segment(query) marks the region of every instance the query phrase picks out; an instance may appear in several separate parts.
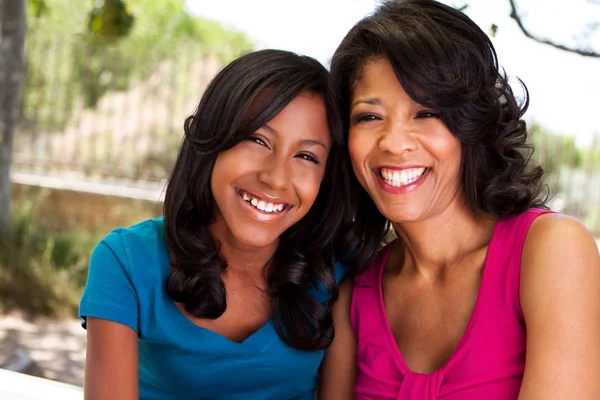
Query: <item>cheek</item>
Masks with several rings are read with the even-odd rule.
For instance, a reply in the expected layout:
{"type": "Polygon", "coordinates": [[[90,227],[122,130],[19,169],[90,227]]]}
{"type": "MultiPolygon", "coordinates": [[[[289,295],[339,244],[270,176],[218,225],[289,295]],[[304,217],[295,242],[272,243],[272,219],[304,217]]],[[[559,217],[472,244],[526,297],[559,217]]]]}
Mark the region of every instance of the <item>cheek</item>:
{"type": "MultiPolygon", "coordinates": [[[[324,176],[324,171],[309,171],[305,170],[299,170],[295,172],[293,180],[295,189],[302,205],[310,208],[314,202],[318,194],[322,180],[324,176]]],[[[304,211],[308,212],[308,209],[304,211]]]]}
{"type": "Polygon", "coordinates": [[[264,158],[260,153],[249,148],[247,143],[240,143],[232,148],[218,154],[212,174],[216,182],[220,181],[215,177],[220,177],[225,180],[230,179],[235,179],[238,177],[253,171],[264,162],[264,158]]]}
{"type": "Polygon", "coordinates": [[[425,132],[419,135],[419,141],[425,150],[440,161],[443,161],[447,163],[453,163],[456,159],[460,163],[461,153],[461,146],[459,140],[450,132],[444,128],[440,128],[436,129],[433,129],[429,132],[425,132]]]}
{"type": "Polygon", "coordinates": [[[437,151],[441,158],[445,160],[447,164],[453,166],[452,170],[456,169],[460,169],[462,154],[460,143],[457,139],[452,136],[452,137],[440,142],[437,147],[437,151]]]}
{"type": "Polygon", "coordinates": [[[351,159],[352,163],[355,164],[355,163],[360,164],[363,158],[361,150],[363,147],[360,142],[359,137],[355,132],[351,129],[349,133],[348,140],[348,149],[351,159]]]}
{"type": "Polygon", "coordinates": [[[424,149],[428,152],[436,159],[439,164],[438,173],[440,178],[441,178],[449,184],[455,184],[459,185],[462,180],[461,174],[462,170],[461,166],[462,162],[462,148],[459,141],[449,133],[447,135],[441,136],[434,140],[429,141],[428,146],[424,149]]]}
{"type": "Polygon", "coordinates": [[[248,173],[249,169],[248,157],[244,157],[241,152],[235,147],[233,148],[218,154],[212,172],[210,180],[211,189],[214,197],[217,202],[223,202],[227,193],[228,189],[239,177],[248,173]]]}
{"type": "Polygon", "coordinates": [[[365,161],[370,149],[372,145],[369,141],[362,139],[359,134],[350,130],[348,141],[348,149],[351,160],[352,165],[354,172],[357,177],[359,181],[363,182],[363,176],[364,172],[362,167],[365,165],[365,161]]]}
{"type": "Polygon", "coordinates": [[[223,179],[223,175],[224,171],[223,166],[223,159],[220,153],[215,161],[210,180],[211,187],[213,194],[219,189],[219,185],[216,185],[216,182],[221,182],[223,179]]]}

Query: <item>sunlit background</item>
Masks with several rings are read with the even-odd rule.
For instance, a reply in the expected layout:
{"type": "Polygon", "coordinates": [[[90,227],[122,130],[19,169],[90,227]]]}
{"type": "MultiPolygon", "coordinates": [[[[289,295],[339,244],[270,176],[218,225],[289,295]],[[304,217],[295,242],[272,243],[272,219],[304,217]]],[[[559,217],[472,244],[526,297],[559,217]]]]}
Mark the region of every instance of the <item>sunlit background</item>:
{"type": "MultiPolygon", "coordinates": [[[[354,23],[374,10],[379,2],[368,0],[248,0],[113,0],[109,1],[31,0],[27,3],[27,27],[24,77],[15,128],[11,170],[12,199],[10,224],[0,231],[0,367],[82,386],[86,334],[76,320],[77,304],[85,279],[89,253],[98,239],[117,226],[125,226],[160,214],[160,198],[181,139],[183,119],[194,109],[208,80],[227,62],[252,49],[281,48],[312,56],[327,66],[337,45],[354,23]]],[[[596,0],[512,0],[524,29],[537,39],[528,38],[511,15],[511,0],[447,1],[465,12],[492,38],[500,62],[522,97],[518,77],[528,86],[531,100],[527,118],[538,159],[547,171],[546,181],[553,195],[551,207],[580,219],[600,238],[600,2],[596,0]]]]}
{"type": "MultiPolygon", "coordinates": [[[[444,3],[457,6],[469,5],[465,12],[487,33],[494,23],[498,28],[493,39],[501,64],[511,76],[517,76],[525,82],[531,93],[531,106],[528,117],[552,132],[578,136],[583,143],[588,143],[593,133],[600,132],[598,117],[600,106],[600,60],[575,54],[569,54],[526,38],[510,15],[510,0],[473,0],[468,2],[448,1],[444,3]]],[[[353,24],[375,9],[379,1],[367,0],[307,0],[302,2],[267,0],[245,2],[233,0],[222,0],[213,2],[188,0],[185,8],[192,14],[218,20],[229,26],[242,30],[261,48],[268,47],[287,49],[314,57],[327,65],[338,44],[353,24]]],[[[600,28],[587,35],[592,26],[600,21],[600,7],[587,0],[572,0],[567,3],[559,0],[522,0],[517,2],[524,21],[532,32],[568,45],[600,49],[600,28]]]]}

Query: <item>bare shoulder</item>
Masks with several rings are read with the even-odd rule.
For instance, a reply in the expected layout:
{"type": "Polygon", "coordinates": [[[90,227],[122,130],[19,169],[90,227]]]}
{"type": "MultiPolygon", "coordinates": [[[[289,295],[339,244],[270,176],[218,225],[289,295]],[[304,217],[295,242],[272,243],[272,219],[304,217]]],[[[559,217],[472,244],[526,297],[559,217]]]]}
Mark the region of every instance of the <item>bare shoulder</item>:
{"type": "Polygon", "coordinates": [[[350,312],[352,297],[353,281],[351,277],[348,277],[340,284],[338,301],[334,305],[332,311],[335,329],[335,336],[332,343],[326,352],[320,370],[320,379],[317,397],[319,399],[334,400],[346,400],[354,397],[353,392],[354,384],[357,373],[357,344],[353,333],[350,312]]]}
{"type": "Polygon", "coordinates": [[[521,260],[520,295],[521,306],[527,329],[527,356],[524,377],[519,399],[597,399],[600,394],[600,382],[597,377],[600,372],[600,349],[598,335],[600,328],[600,257],[595,240],[580,221],[566,216],[554,214],[544,214],[535,219],[526,237],[521,260]]]}
{"type": "Polygon", "coordinates": [[[353,279],[350,277],[348,277],[340,284],[339,289],[339,297],[338,302],[335,304],[338,305],[342,308],[349,308],[351,303],[352,298],[353,284],[353,279]]]}
{"type": "Polygon", "coordinates": [[[548,229],[554,229],[558,231],[564,229],[572,229],[581,233],[585,233],[589,235],[589,233],[583,224],[577,219],[573,217],[558,213],[548,213],[538,216],[533,222],[529,233],[538,233],[548,229]]]}
{"type": "Polygon", "coordinates": [[[337,301],[332,307],[332,315],[334,319],[334,324],[337,329],[348,329],[351,327],[350,318],[350,311],[352,300],[353,284],[353,280],[351,276],[349,276],[340,283],[339,288],[339,296],[337,301]]]}
{"type": "MultiPolygon", "coordinates": [[[[549,262],[550,266],[556,264],[556,257],[561,258],[571,256],[584,256],[588,257],[590,261],[598,261],[599,254],[597,245],[592,235],[580,221],[574,218],[560,214],[545,214],[536,218],[533,222],[527,235],[523,250],[523,260],[534,262],[539,260],[549,262]]],[[[527,265],[525,261],[523,265],[527,265]]]]}
{"type": "Polygon", "coordinates": [[[526,303],[529,297],[543,288],[547,289],[553,289],[554,293],[561,293],[566,294],[570,292],[580,290],[589,285],[600,288],[600,257],[597,244],[591,234],[580,221],[574,218],[559,214],[545,214],[536,218],[532,224],[526,238],[522,255],[521,280],[521,287],[522,301],[526,303]]]}

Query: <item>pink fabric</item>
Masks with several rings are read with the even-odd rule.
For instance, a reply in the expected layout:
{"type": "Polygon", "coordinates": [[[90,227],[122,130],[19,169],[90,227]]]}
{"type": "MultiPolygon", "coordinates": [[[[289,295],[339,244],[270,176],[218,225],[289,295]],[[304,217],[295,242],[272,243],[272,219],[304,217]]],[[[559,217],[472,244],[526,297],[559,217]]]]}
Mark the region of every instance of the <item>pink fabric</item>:
{"type": "Polygon", "coordinates": [[[391,249],[391,244],[380,251],[372,267],[364,273],[355,277],[351,310],[352,325],[358,344],[358,359],[359,373],[355,387],[355,400],[411,399],[428,400],[438,399],[453,400],[469,400],[473,399],[502,400],[517,399],[523,375],[525,362],[526,332],[519,297],[520,265],[522,250],[526,235],[533,220],[547,211],[531,210],[520,215],[499,221],[492,236],[484,266],[481,284],[474,309],[464,334],[445,366],[430,374],[413,373],[405,363],[391,331],[384,308],[381,280],[382,273],[391,249]]]}

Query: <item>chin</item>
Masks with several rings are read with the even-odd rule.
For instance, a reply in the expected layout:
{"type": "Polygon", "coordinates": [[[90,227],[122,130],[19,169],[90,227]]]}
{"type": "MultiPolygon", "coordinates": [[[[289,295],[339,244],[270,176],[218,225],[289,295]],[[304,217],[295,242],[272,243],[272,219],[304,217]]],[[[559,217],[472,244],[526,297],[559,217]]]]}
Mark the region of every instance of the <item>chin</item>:
{"type": "Polygon", "coordinates": [[[279,239],[279,235],[275,236],[268,234],[262,234],[258,232],[255,232],[251,234],[247,234],[250,232],[245,232],[241,235],[235,235],[236,240],[241,244],[247,247],[254,248],[258,249],[267,247],[271,245],[279,239]]]}
{"type": "Polygon", "coordinates": [[[396,211],[388,210],[392,212],[381,212],[385,217],[392,222],[402,223],[405,222],[412,222],[417,221],[421,219],[423,214],[422,210],[403,209],[402,211],[396,211]]]}

